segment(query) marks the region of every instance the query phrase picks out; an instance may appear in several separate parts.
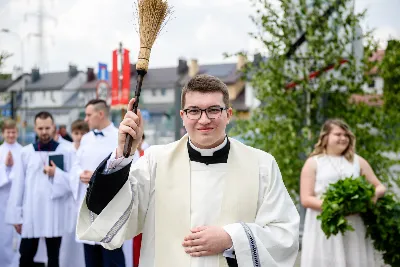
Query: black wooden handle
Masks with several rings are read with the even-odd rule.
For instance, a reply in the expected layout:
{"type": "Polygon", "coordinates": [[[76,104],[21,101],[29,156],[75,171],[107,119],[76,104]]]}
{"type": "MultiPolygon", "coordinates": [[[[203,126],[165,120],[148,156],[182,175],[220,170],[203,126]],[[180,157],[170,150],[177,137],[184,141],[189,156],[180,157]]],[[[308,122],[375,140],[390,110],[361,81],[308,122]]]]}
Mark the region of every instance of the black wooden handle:
{"type": "MultiPolygon", "coordinates": [[[[137,112],[139,101],[140,95],[143,79],[147,72],[142,70],[137,70],[138,77],[137,78],[137,82],[135,94],[135,101],[133,105],[132,110],[127,110],[130,111],[134,111],[135,114],[137,114],[137,112]]],[[[125,158],[128,158],[130,155],[132,147],[132,144],[134,140],[131,135],[127,134],[126,135],[126,140],[125,142],[123,154],[125,158]]],[[[142,138],[138,136],[137,138],[142,138]]]]}

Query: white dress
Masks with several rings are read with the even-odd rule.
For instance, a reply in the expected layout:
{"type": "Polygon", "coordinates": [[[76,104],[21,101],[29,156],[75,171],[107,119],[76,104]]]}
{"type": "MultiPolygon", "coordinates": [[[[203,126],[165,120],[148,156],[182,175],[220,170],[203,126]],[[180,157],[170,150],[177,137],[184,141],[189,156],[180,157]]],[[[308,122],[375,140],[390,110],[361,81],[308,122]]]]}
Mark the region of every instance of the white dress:
{"type": "MultiPolygon", "coordinates": [[[[340,233],[327,239],[321,228],[321,221],[316,218],[321,212],[311,209],[307,209],[306,213],[302,243],[301,267],[376,267],[374,256],[374,249],[371,241],[365,238],[366,230],[363,222],[360,216],[356,215],[348,216],[347,219],[356,231],[347,231],[344,236],[340,233]]],[[[313,156],[313,158],[317,163],[315,187],[315,194],[319,199],[330,184],[336,182],[341,179],[352,176],[356,178],[360,176],[360,168],[358,158],[356,155],[353,163],[349,162],[343,157],[336,157],[324,155],[313,156]]]]}

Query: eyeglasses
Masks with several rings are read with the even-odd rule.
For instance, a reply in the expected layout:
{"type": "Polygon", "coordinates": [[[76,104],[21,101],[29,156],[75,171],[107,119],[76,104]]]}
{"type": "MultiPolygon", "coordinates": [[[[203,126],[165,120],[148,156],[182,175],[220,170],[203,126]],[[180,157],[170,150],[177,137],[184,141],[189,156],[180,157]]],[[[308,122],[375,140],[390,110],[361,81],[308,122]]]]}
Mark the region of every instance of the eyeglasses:
{"type": "Polygon", "coordinates": [[[203,112],[205,112],[208,119],[212,120],[217,119],[221,116],[223,110],[228,110],[228,108],[226,107],[220,107],[216,106],[214,107],[210,107],[205,109],[195,108],[190,108],[182,110],[186,113],[187,118],[191,120],[199,120],[202,116],[203,112]]]}

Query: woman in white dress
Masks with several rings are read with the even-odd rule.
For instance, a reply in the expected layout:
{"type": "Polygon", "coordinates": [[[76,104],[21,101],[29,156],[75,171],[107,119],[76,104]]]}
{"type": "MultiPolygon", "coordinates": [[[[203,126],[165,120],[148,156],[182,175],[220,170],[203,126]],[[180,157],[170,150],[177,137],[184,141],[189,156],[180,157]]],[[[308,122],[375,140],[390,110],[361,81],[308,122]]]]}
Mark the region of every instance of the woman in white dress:
{"type": "Polygon", "coordinates": [[[369,182],[375,186],[375,195],[372,201],[376,202],[378,198],[382,197],[386,189],[377,178],[374,173],[368,162],[360,156],[355,154],[355,137],[346,124],[340,120],[328,120],[323,126],[319,138],[314,150],[306,162],[301,173],[301,188],[300,195],[302,205],[307,208],[303,233],[301,267],[377,267],[374,255],[374,249],[371,241],[365,238],[366,229],[360,215],[353,215],[346,217],[356,230],[333,236],[327,239],[321,228],[321,222],[317,218],[321,211],[322,200],[321,197],[329,185],[350,176],[357,177],[364,175],[369,182]]]}

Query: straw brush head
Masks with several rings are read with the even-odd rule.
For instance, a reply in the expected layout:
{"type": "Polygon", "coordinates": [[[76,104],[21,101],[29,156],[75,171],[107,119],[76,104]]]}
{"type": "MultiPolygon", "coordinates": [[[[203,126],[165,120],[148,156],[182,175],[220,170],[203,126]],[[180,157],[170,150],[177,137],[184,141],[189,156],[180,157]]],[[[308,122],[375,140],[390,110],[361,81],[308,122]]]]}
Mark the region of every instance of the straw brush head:
{"type": "Polygon", "coordinates": [[[143,71],[147,72],[149,64],[149,60],[152,47],[158,35],[168,21],[169,18],[172,13],[172,8],[168,4],[166,0],[138,0],[136,4],[137,9],[136,11],[137,15],[140,39],[140,50],[136,67],[137,71],[143,71]]]}

